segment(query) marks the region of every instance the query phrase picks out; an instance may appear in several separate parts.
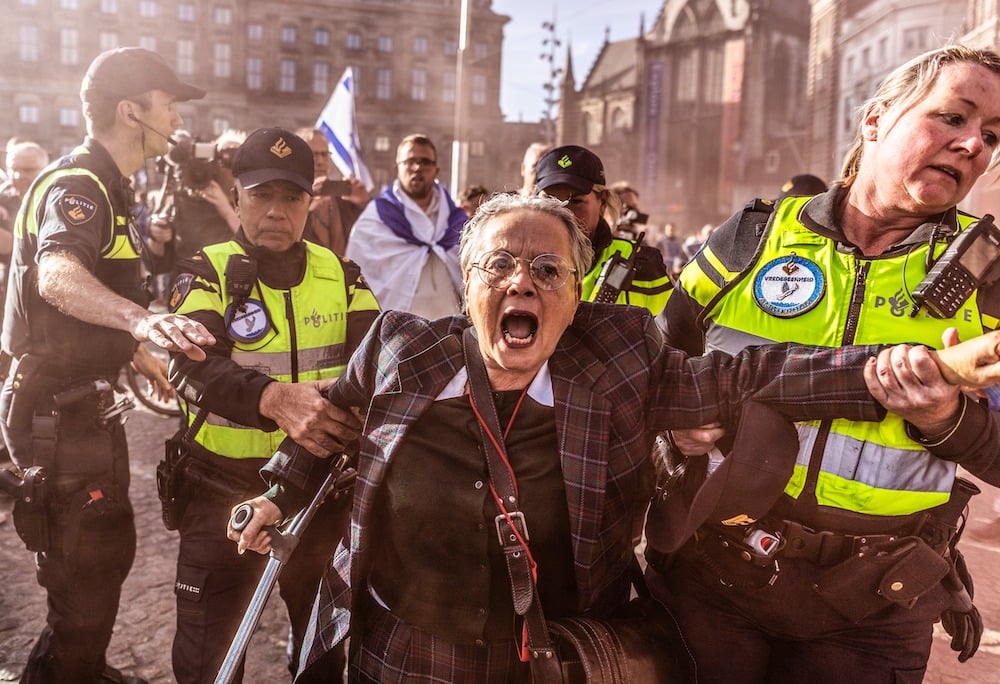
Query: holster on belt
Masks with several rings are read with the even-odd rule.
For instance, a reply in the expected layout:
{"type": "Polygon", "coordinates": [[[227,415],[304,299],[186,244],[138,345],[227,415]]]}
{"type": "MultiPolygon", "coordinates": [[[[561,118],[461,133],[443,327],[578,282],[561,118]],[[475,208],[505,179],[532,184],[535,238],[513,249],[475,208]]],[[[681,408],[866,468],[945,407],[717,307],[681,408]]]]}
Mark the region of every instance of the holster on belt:
{"type": "Polygon", "coordinates": [[[956,479],[948,502],[928,511],[915,535],[880,540],[852,555],[846,560],[833,566],[820,577],[814,588],[834,608],[848,619],[857,622],[892,604],[910,607],[922,596],[942,582],[953,570],[953,549],[961,535],[966,507],[971,497],[981,491],[975,484],[962,478],[956,479]]]}
{"type": "Polygon", "coordinates": [[[189,428],[180,430],[166,441],[164,459],[158,464],[156,474],[158,495],[161,505],[161,514],[166,530],[177,530],[194,489],[199,488],[207,490],[223,498],[239,500],[247,496],[256,489],[260,489],[260,483],[251,483],[228,471],[223,463],[218,463],[218,459],[224,459],[205,450],[188,436],[192,432],[189,428]]]}
{"type": "Polygon", "coordinates": [[[51,404],[51,396],[55,388],[55,381],[45,373],[44,361],[39,357],[26,354],[11,362],[10,373],[11,396],[8,412],[4,419],[9,430],[16,434],[31,435],[30,450],[26,448],[28,442],[8,444],[14,462],[23,466],[36,465],[51,470],[54,465],[57,418],[54,412],[54,406],[45,407],[46,399],[51,404]]]}
{"type": "Polygon", "coordinates": [[[910,607],[923,595],[939,584],[952,567],[948,560],[917,537],[903,537],[892,541],[873,545],[825,571],[815,584],[815,589],[828,604],[847,619],[857,622],[893,604],[910,607]]]}

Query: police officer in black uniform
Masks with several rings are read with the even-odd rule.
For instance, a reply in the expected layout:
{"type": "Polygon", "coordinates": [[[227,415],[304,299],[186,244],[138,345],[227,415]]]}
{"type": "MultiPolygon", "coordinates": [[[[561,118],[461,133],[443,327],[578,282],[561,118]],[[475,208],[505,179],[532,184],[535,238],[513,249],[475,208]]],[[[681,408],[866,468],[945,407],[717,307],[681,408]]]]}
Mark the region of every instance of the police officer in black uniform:
{"type": "Polygon", "coordinates": [[[105,655],[117,613],[121,587],[135,556],[135,526],[128,494],[129,478],[127,443],[112,388],[121,369],[135,354],[138,342],[148,341],[198,360],[206,357],[199,345],[214,345],[214,338],[200,323],[174,314],[150,314],[140,278],[141,246],[130,215],[134,204],[129,177],[148,159],[165,153],[170,135],[182,122],[174,103],[205,96],[204,90],[181,82],[160,55],[134,47],[102,52],[88,68],[80,93],[89,135],[81,146],[43,171],[29,189],[16,227],[1,346],[13,364],[0,393],[0,428],[16,465],[45,494],[16,502],[15,525],[26,546],[36,554],[37,579],[48,592],[48,620],[29,658],[22,682],[140,681],[106,666],[105,655]]]}

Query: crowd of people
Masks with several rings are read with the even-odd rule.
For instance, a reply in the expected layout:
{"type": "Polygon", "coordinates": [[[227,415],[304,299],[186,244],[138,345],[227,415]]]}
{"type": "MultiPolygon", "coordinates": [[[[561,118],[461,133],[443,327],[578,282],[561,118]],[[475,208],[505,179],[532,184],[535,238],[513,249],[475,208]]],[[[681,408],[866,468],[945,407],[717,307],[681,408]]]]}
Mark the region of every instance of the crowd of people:
{"type": "Polygon", "coordinates": [[[976,487],[958,469],[1000,485],[998,419],[976,390],[1000,383],[1000,295],[989,265],[961,281],[961,297],[942,315],[926,282],[950,244],[984,226],[957,207],[1000,155],[1000,55],[951,45],[925,54],[895,69],[862,108],[854,147],[833,184],[807,174],[684,240],[673,223],[653,224],[628,182],[608,183],[603,161],[585,146],[532,144],[524,154],[520,190],[496,193],[474,184],[454,199],[440,182],[435,141],[414,132],[396,146],[396,180],[381,191],[333,173],[323,131],[273,126],[221,134],[203,159],[175,106],[207,92],[181,80],[161,56],[139,47],[108,50],[91,62],[80,88],[87,138],[54,164],[33,141],[11,140],[0,195],[0,255],[10,261],[3,319],[0,431],[18,475],[45,485],[45,496],[17,499],[13,519],[48,597],[47,619],[22,676],[24,682],[139,682],[105,661],[123,583],[135,555],[128,449],[113,387],[126,363],[178,396],[184,416],[157,474],[166,525],[178,533],[173,675],[181,683],[215,681],[279,526],[307,505],[337,454],[348,453],[358,483],[323,503],[280,577],[290,627],[289,672],[296,682],[540,682],[537,662],[547,639],[533,618],[617,617],[635,591],[649,592],[675,620],[701,683],[920,681],[927,665],[934,623],[942,620],[962,661],[974,654],[983,628],[959,545],[964,505],[976,487]],[[137,200],[130,177],[160,159],[163,186],[137,200]],[[171,355],[169,371],[139,344],[156,344],[171,355]],[[240,505],[253,514],[238,527],[229,516],[240,505]],[[637,573],[637,549],[644,549],[645,577],[637,573]],[[158,295],[167,313],[147,308],[158,295]]]}

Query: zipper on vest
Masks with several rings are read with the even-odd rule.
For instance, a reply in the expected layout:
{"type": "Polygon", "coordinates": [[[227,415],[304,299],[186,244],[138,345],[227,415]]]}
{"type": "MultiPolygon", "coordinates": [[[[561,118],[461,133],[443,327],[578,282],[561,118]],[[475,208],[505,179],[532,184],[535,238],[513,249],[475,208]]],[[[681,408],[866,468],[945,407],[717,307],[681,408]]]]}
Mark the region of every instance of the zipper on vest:
{"type": "Polygon", "coordinates": [[[843,337],[841,343],[843,345],[853,345],[865,297],[867,277],[871,262],[866,260],[860,262],[856,271],[855,282],[851,298],[843,337]]]}
{"type": "MultiPolygon", "coordinates": [[[[820,422],[817,436],[810,456],[807,474],[802,493],[798,499],[811,512],[818,511],[818,501],[816,497],[816,488],[829,433],[832,423],[828,418],[820,422]]],[[[867,276],[871,265],[870,260],[857,261],[856,273],[842,339],[842,345],[852,345],[854,341],[865,297],[867,276]]]]}
{"type": "Polygon", "coordinates": [[[292,295],[291,290],[285,290],[283,294],[285,302],[285,307],[286,321],[289,326],[290,347],[289,351],[290,357],[291,382],[298,382],[297,334],[297,329],[295,323],[294,309],[292,303],[292,295]]]}

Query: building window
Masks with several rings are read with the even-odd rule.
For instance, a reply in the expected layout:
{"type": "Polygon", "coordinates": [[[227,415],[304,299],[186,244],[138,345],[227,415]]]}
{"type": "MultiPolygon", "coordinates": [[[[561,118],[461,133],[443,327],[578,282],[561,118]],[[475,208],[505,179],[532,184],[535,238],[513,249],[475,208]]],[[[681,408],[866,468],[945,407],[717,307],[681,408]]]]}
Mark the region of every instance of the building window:
{"type": "Polygon", "coordinates": [[[458,52],[458,42],[453,40],[444,40],[444,54],[447,56],[456,56],[458,52]]]}
{"type": "Polygon", "coordinates": [[[18,114],[19,122],[25,124],[38,124],[40,119],[40,114],[38,105],[34,104],[21,104],[18,108],[18,114]]]}
{"type": "Polygon", "coordinates": [[[282,26],[281,31],[281,42],[284,44],[293,44],[297,42],[297,27],[294,25],[287,24],[282,26]]]}
{"type": "Polygon", "coordinates": [[[487,100],[487,80],[485,76],[480,74],[475,74],[472,79],[472,104],[477,105],[485,105],[487,100]]]}
{"type": "Polygon", "coordinates": [[[346,48],[353,50],[361,49],[362,45],[362,39],[361,34],[355,31],[349,31],[346,35],[346,48]]]}
{"type": "Polygon", "coordinates": [[[194,22],[196,18],[196,13],[195,6],[191,3],[179,3],[177,7],[177,17],[179,21],[188,22],[194,22]]]}
{"type": "Polygon", "coordinates": [[[380,152],[386,152],[390,150],[390,140],[388,136],[382,135],[376,135],[374,142],[374,147],[375,151],[380,152]]]}
{"type": "Polygon", "coordinates": [[[157,6],[155,0],[140,0],[139,7],[139,15],[144,18],[155,18],[157,15],[157,6]]]}
{"type": "Polygon", "coordinates": [[[416,36],[413,40],[413,52],[416,54],[425,54],[427,51],[427,41],[426,37],[420,36],[416,36]]]}
{"type": "Polygon", "coordinates": [[[379,68],[376,73],[376,98],[382,100],[387,100],[391,98],[391,70],[387,68],[379,68]]]}
{"type": "Polygon", "coordinates": [[[723,102],[724,94],[724,65],[725,59],[722,47],[706,47],[703,81],[702,85],[704,101],[709,103],[718,104],[723,102]]]}
{"type": "Polygon", "coordinates": [[[313,81],[312,88],[314,94],[324,95],[330,93],[329,78],[329,64],[324,62],[318,62],[313,65],[313,81]]]}
{"type": "Polygon", "coordinates": [[[317,46],[329,46],[330,42],[330,31],[325,28],[317,28],[314,33],[314,44],[317,46]]]}
{"type": "Polygon", "coordinates": [[[231,75],[231,45],[228,43],[215,43],[213,47],[213,53],[214,57],[213,64],[213,75],[217,78],[229,78],[231,75]]]}
{"type": "Polygon", "coordinates": [[[377,50],[380,52],[391,52],[393,48],[393,40],[391,36],[379,36],[377,40],[377,50]]]}
{"type": "Polygon", "coordinates": [[[212,126],[213,136],[217,137],[226,131],[232,128],[230,120],[223,117],[213,117],[212,122],[212,126]]]}
{"type": "Polygon", "coordinates": [[[474,56],[476,60],[480,60],[488,58],[489,53],[489,49],[487,44],[480,42],[476,42],[473,47],[474,56]]]}
{"type": "Polygon", "coordinates": [[[456,100],[456,73],[453,71],[446,71],[442,73],[442,101],[448,103],[454,103],[456,100]]]}
{"type": "Polygon", "coordinates": [[[282,59],[280,62],[280,69],[279,90],[282,92],[294,92],[296,87],[296,65],[293,59],[282,59]]]}
{"type": "Polygon", "coordinates": [[[118,4],[117,0],[100,0],[100,12],[108,14],[117,14],[118,10],[118,4]]]}
{"type": "Polygon", "coordinates": [[[917,27],[903,30],[903,46],[905,51],[921,51],[927,48],[928,42],[928,36],[929,30],[925,27],[917,27]]]}
{"type": "Polygon", "coordinates": [[[248,57],[246,71],[247,87],[252,90],[258,90],[262,89],[262,59],[258,57],[248,57]]]}
{"type": "Polygon", "coordinates": [[[62,64],[67,65],[76,65],[79,61],[79,37],[76,29],[60,29],[60,59],[62,64]]]}
{"type": "Polygon", "coordinates": [[[151,51],[156,52],[157,41],[154,36],[145,35],[140,37],[139,42],[139,47],[151,51]]]}
{"type": "Polygon", "coordinates": [[[261,23],[247,23],[247,39],[250,41],[261,41],[263,38],[263,28],[261,23]]]}
{"type": "Polygon", "coordinates": [[[470,156],[480,157],[485,155],[485,145],[484,141],[480,140],[475,140],[470,143],[470,156]]]}
{"type": "Polygon", "coordinates": [[[193,40],[182,39],[177,41],[177,70],[179,75],[191,75],[194,71],[194,59],[195,53],[193,40]]]}
{"type": "Polygon", "coordinates": [[[233,12],[231,7],[225,6],[216,6],[214,9],[214,23],[218,25],[231,25],[233,18],[233,12]]]}
{"type": "Polygon", "coordinates": [[[879,65],[885,64],[888,60],[888,37],[881,37],[878,42],[878,55],[879,65]]]}
{"type": "Polygon", "coordinates": [[[118,46],[118,35],[114,32],[100,32],[99,37],[99,46],[101,52],[117,48],[118,46]]]}
{"type": "Polygon", "coordinates": [[[30,62],[36,62],[39,58],[39,36],[38,27],[34,25],[22,25],[19,30],[20,37],[19,46],[19,54],[21,61],[30,62]]]}
{"type": "Polygon", "coordinates": [[[59,125],[65,127],[77,127],[79,124],[79,117],[80,111],[76,108],[64,107],[59,109],[59,125]]]}
{"type": "Polygon", "coordinates": [[[697,51],[692,51],[682,55],[678,61],[677,72],[677,80],[676,97],[678,102],[692,102],[696,101],[697,94],[698,74],[698,56],[697,51]]]}
{"type": "Polygon", "coordinates": [[[422,101],[426,100],[426,95],[427,73],[425,69],[412,69],[411,94],[411,99],[417,101],[422,101]]]}

